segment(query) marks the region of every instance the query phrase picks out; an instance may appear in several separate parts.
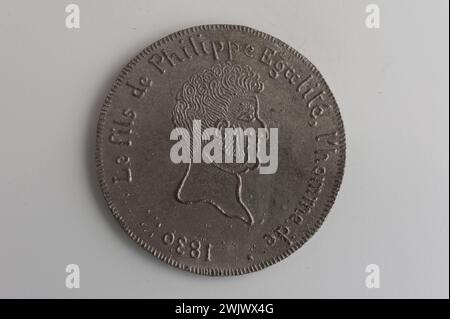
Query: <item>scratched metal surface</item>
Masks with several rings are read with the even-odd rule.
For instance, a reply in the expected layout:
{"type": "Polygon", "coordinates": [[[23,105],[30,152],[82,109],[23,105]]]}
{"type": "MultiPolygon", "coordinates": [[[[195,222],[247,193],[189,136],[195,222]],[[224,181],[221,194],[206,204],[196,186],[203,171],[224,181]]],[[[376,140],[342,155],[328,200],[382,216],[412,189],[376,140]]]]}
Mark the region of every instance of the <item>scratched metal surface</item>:
{"type": "MultiPolygon", "coordinates": [[[[274,37],[247,27],[230,25],[205,25],[176,32],[152,44],[134,57],[122,71],[105,100],[98,123],[96,161],[98,178],[109,208],[131,238],[158,258],[176,267],[202,275],[237,275],[260,270],[285,258],[303,245],[320,227],[334,202],[343,176],[345,157],[345,139],[343,125],[337,104],[329,88],[316,68],[297,51],[274,37]],[[186,108],[196,108],[195,101],[207,99],[206,108],[215,108],[209,87],[233,80],[228,77],[236,73],[256,89],[244,91],[239,99],[251,100],[252,121],[243,121],[229,111],[226,116],[228,122],[243,128],[261,125],[279,130],[278,169],[273,175],[263,175],[250,165],[173,164],[169,157],[170,149],[174,142],[169,140],[170,131],[179,124],[186,108]],[[206,90],[199,86],[200,81],[206,90]]],[[[238,101],[229,101],[229,110],[234,104],[241,105],[238,101]]],[[[207,109],[205,119],[210,117],[212,110],[207,109]]]]}

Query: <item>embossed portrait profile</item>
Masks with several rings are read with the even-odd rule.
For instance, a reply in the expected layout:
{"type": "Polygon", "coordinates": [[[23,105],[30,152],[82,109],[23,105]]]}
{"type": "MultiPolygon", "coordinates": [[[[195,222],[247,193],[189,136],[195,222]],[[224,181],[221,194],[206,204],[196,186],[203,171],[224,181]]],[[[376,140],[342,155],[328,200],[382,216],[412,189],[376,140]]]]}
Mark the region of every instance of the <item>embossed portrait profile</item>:
{"type": "MultiPolygon", "coordinates": [[[[248,128],[267,128],[266,123],[259,117],[259,103],[258,94],[264,90],[264,85],[259,76],[250,66],[240,66],[229,62],[216,64],[193,75],[183,85],[178,93],[172,116],[173,126],[187,129],[192,133],[194,120],[201,121],[201,129],[214,128],[221,134],[227,128],[240,128],[244,130],[248,128]]],[[[243,200],[243,180],[247,173],[258,168],[260,164],[258,160],[250,163],[246,155],[243,162],[221,163],[214,162],[206,163],[189,163],[176,191],[176,198],[181,204],[192,205],[202,203],[209,204],[226,217],[236,218],[249,225],[254,223],[254,214],[243,200]]],[[[236,155],[237,148],[225,143],[221,146],[223,153],[232,152],[232,156],[236,155]]],[[[192,138],[204,143],[202,136],[192,136],[192,138]]]]}

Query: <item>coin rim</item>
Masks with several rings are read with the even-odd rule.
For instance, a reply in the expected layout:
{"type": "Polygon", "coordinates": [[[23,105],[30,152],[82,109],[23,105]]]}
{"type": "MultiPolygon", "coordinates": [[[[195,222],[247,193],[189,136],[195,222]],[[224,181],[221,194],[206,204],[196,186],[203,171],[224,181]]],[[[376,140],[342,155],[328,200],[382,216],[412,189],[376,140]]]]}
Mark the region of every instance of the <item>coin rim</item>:
{"type": "Polygon", "coordinates": [[[156,257],[172,266],[200,275],[217,276],[230,276],[241,275],[261,270],[281,261],[303,246],[315,233],[323,223],[334,203],[342,181],[345,167],[346,149],[345,133],[343,123],[337,103],[327,83],[314,65],[300,53],[282,41],[268,34],[243,25],[210,24],[191,27],[173,33],[151,44],[134,57],[121,71],[112,88],[107,95],[100,111],[96,134],[96,141],[95,158],[97,178],[104,197],[111,212],[128,236],[156,257]],[[108,184],[105,179],[102,156],[103,134],[105,125],[106,115],[111,107],[111,102],[118,89],[124,82],[126,76],[140,60],[158,48],[183,36],[202,31],[237,31],[247,33],[278,45],[286,50],[306,65],[324,84],[330,95],[333,109],[337,120],[337,128],[339,136],[339,156],[337,160],[337,169],[330,194],[321,213],[312,227],[305,232],[304,236],[288,249],[277,256],[253,265],[241,268],[233,268],[229,269],[187,265],[161,252],[135,234],[125,221],[114,204],[108,189],[108,184]]]}

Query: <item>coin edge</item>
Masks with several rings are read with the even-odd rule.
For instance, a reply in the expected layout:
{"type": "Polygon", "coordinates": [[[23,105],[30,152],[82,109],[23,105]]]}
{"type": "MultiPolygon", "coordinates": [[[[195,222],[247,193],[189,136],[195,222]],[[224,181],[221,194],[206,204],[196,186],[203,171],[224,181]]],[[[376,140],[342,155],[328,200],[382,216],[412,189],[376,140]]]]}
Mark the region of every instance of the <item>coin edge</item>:
{"type": "Polygon", "coordinates": [[[112,214],[129,237],[136,242],[143,248],[159,259],[174,267],[200,275],[215,276],[233,276],[246,274],[258,271],[266,268],[283,260],[303,246],[317,231],[322,225],[335,201],[341,185],[344,173],[346,154],[346,141],[343,121],[336,100],[327,83],[314,65],[298,51],[279,39],[261,31],[243,25],[209,24],[186,28],[168,35],[153,43],[145,48],[123,67],[107,96],[101,108],[97,124],[96,135],[95,161],[97,178],[103,195],[112,214]],[[284,48],[308,67],[325,85],[331,97],[332,107],[337,120],[337,128],[339,136],[339,156],[336,163],[337,169],[330,194],[326,201],[325,206],[311,229],[291,247],[279,255],[257,264],[246,267],[228,269],[191,266],[182,263],[171,257],[166,255],[137,236],[126,223],[113,202],[108,190],[108,186],[105,179],[102,155],[102,139],[106,115],[111,106],[111,102],[117,90],[123,83],[126,76],[140,60],[159,47],[180,37],[201,31],[215,31],[213,30],[234,31],[244,32],[276,44],[284,48]]]}

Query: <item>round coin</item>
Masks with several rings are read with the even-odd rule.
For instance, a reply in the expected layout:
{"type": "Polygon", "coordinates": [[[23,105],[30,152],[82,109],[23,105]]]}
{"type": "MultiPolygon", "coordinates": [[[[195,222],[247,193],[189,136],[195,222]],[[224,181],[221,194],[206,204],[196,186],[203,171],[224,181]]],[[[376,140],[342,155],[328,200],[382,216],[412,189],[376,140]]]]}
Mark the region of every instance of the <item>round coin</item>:
{"type": "Polygon", "coordinates": [[[303,245],[320,227],[334,202],[343,176],[345,157],[345,135],[339,110],[331,91],[318,71],[305,57],[283,42],[265,33],[244,26],[226,25],[205,25],[178,31],[148,46],[124,67],[107,96],[100,113],[97,130],[96,161],[98,179],[110,210],[130,237],[155,256],[173,266],[202,275],[237,275],[260,270],[285,258],[303,245]]]}

